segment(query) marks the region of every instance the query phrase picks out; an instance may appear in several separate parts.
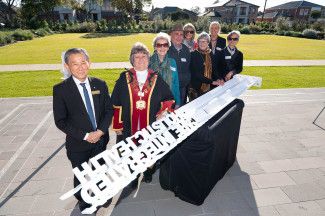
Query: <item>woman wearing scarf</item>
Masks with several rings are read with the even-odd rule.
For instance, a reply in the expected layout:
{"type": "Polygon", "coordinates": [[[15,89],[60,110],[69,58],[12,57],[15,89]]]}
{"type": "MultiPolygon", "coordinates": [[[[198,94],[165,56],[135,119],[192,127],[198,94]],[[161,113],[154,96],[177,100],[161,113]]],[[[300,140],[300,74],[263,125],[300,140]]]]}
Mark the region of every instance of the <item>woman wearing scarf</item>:
{"type": "Polygon", "coordinates": [[[209,47],[210,37],[206,32],[202,32],[198,37],[198,49],[191,53],[191,61],[190,63],[191,77],[190,100],[193,100],[198,97],[207,92],[211,89],[219,85],[223,85],[223,62],[220,60],[223,58],[219,58],[214,61],[213,60],[214,57],[209,47]]]}
{"type": "Polygon", "coordinates": [[[188,23],[184,25],[183,29],[184,35],[183,44],[187,46],[189,48],[190,52],[192,52],[198,48],[198,44],[196,43],[194,39],[195,39],[196,30],[193,24],[189,23],[188,23]]]}
{"type": "Polygon", "coordinates": [[[159,74],[168,85],[174,97],[176,105],[175,108],[178,108],[180,105],[180,97],[179,82],[176,61],[168,56],[167,52],[169,49],[170,44],[171,44],[169,35],[165,33],[160,33],[154,38],[153,42],[154,50],[155,50],[153,54],[150,58],[149,68],[159,74]]]}
{"type": "Polygon", "coordinates": [[[227,37],[228,45],[224,50],[224,57],[226,64],[226,71],[224,79],[227,81],[231,79],[234,75],[239,73],[242,71],[243,67],[243,53],[237,49],[236,44],[237,46],[240,36],[240,32],[238,31],[233,31],[229,33],[227,37]]]}

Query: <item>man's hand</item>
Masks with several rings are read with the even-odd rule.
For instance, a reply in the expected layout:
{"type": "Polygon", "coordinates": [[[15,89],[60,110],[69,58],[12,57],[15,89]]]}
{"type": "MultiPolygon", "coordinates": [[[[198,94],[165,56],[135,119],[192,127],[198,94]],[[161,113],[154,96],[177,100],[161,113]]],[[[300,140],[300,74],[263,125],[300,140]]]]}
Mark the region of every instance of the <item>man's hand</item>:
{"type": "Polygon", "coordinates": [[[105,134],[100,130],[96,130],[98,131],[90,132],[88,138],[87,136],[87,141],[91,143],[97,143],[101,137],[101,136],[105,134]]]}
{"type": "Polygon", "coordinates": [[[229,71],[225,77],[225,80],[228,81],[232,78],[234,74],[233,71],[230,71],[230,73],[229,71]]]}

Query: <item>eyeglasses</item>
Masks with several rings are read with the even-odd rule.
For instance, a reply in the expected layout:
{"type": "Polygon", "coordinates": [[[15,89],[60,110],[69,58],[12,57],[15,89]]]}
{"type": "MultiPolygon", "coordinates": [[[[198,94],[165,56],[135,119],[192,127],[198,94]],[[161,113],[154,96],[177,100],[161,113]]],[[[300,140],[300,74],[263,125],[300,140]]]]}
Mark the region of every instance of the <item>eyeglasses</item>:
{"type": "Polygon", "coordinates": [[[164,43],[162,44],[158,43],[154,46],[157,48],[163,48],[161,47],[168,48],[169,46],[169,44],[168,43],[164,43]]]}
{"type": "Polygon", "coordinates": [[[196,32],[192,31],[185,31],[184,30],[185,34],[191,33],[189,34],[194,34],[196,32]]]}
{"type": "Polygon", "coordinates": [[[227,38],[229,42],[230,41],[232,40],[233,41],[238,41],[240,39],[238,38],[229,38],[231,37],[227,38]]]}

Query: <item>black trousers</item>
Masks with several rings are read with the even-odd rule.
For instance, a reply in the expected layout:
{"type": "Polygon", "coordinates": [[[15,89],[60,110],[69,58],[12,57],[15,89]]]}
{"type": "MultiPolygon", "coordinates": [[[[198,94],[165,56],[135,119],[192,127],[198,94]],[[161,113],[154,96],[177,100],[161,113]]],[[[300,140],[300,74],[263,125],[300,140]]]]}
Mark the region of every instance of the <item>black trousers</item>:
{"type": "Polygon", "coordinates": [[[185,87],[180,87],[180,94],[181,106],[186,104],[187,102],[188,90],[188,86],[183,86],[185,87]]]}
{"type": "MultiPolygon", "coordinates": [[[[103,144],[101,143],[96,143],[98,144],[94,144],[94,148],[88,151],[76,152],[74,152],[67,150],[67,156],[70,161],[73,168],[77,167],[82,170],[81,165],[84,162],[88,162],[90,158],[94,157],[95,156],[103,151],[103,144]]],[[[80,191],[73,196],[77,197],[75,198],[81,202],[83,202],[83,200],[81,197],[80,191]]],[[[74,175],[74,187],[78,186],[80,183],[76,177],[74,175]]]]}

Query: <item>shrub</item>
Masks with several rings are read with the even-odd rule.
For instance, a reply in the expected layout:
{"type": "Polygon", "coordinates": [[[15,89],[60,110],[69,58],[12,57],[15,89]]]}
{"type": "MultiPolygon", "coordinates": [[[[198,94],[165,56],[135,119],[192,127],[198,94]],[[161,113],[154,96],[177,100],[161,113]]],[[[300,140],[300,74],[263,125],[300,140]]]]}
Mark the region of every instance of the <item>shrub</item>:
{"type": "Polygon", "coordinates": [[[209,32],[210,18],[206,16],[203,16],[199,17],[195,24],[195,25],[197,32],[201,32],[204,31],[209,32]]]}
{"type": "Polygon", "coordinates": [[[82,23],[78,23],[67,26],[66,31],[66,32],[75,33],[88,33],[95,32],[96,30],[96,23],[92,22],[84,22],[82,23]]]}
{"type": "Polygon", "coordinates": [[[321,32],[325,32],[325,20],[319,20],[321,21],[314,22],[311,27],[311,28],[321,32]]]}
{"type": "Polygon", "coordinates": [[[305,29],[302,33],[302,35],[306,38],[313,39],[317,39],[317,31],[313,29],[305,29]]]}
{"type": "Polygon", "coordinates": [[[36,30],[35,29],[34,34],[40,37],[44,37],[45,36],[54,33],[48,28],[40,28],[36,30]]]}
{"type": "Polygon", "coordinates": [[[26,30],[18,29],[14,31],[12,35],[15,40],[18,41],[32,40],[34,37],[33,33],[29,30],[26,30]]]}
{"type": "Polygon", "coordinates": [[[320,39],[325,39],[325,32],[317,32],[317,38],[320,39]]]}
{"type": "Polygon", "coordinates": [[[4,45],[12,43],[14,40],[14,39],[11,34],[10,32],[0,32],[0,46],[4,46],[4,45]]]}
{"type": "Polygon", "coordinates": [[[246,26],[244,27],[240,30],[241,34],[250,34],[251,32],[249,26],[246,26]]]}
{"type": "Polygon", "coordinates": [[[259,34],[262,30],[262,28],[260,26],[252,24],[251,24],[247,27],[249,28],[249,32],[253,34],[259,34]]]}
{"type": "Polygon", "coordinates": [[[302,20],[294,20],[293,22],[292,20],[291,28],[293,31],[302,32],[303,30],[308,28],[308,23],[306,21],[302,20]]]}
{"type": "Polygon", "coordinates": [[[302,37],[303,36],[301,32],[293,32],[292,35],[294,37],[302,37]]]}
{"type": "Polygon", "coordinates": [[[289,19],[288,19],[281,17],[276,20],[276,25],[275,30],[276,28],[277,32],[284,31],[288,31],[290,28],[290,23],[289,19]]]}

